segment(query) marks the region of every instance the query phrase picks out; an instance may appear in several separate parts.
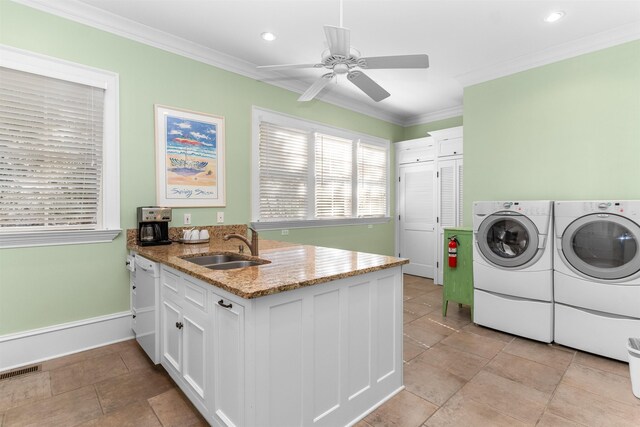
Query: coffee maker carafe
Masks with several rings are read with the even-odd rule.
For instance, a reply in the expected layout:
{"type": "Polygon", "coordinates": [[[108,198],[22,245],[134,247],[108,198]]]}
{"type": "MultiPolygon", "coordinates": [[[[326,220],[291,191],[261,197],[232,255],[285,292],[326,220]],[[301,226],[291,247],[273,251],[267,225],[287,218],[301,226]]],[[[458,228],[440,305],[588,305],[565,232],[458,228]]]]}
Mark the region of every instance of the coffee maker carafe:
{"type": "Polygon", "coordinates": [[[141,246],[165,245],[171,243],[168,230],[172,215],[171,208],[155,207],[137,207],[138,233],[137,243],[141,246]]]}

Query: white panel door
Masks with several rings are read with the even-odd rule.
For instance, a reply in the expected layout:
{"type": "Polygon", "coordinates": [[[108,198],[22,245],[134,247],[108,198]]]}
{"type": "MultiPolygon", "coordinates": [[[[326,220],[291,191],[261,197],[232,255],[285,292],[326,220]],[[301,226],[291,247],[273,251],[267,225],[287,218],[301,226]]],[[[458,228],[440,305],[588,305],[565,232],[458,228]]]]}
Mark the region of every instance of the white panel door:
{"type": "Polygon", "coordinates": [[[401,257],[410,259],[410,263],[403,268],[405,273],[431,278],[434,278],[435,262],[435,227],[436,223],[435,206],[435,179],[434,162],[418,163],[399,166],[399,252],[401,257]]]}

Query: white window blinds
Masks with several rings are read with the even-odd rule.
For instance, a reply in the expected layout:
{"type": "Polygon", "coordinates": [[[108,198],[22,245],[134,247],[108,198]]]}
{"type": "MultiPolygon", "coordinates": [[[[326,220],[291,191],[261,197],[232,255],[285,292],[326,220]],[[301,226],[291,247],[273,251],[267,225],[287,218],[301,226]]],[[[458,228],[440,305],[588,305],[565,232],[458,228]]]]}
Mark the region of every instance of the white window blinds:
{"type": "Polygon", "coordinates": [[[388,163],[386,147],[367,143],[361,141],[358,146],[358,154],[357,158],[358,164],[358,216],[363,217],[368,217],[385,216],[387,213],[387,201],[388,163]]]}
{"type": "Polygon", "coordinates": [[[315,137],[315,213],[317,218],[338,218],[351,217],[353,208],[353,144],[352,140],[317,133],[315,137]]]}
{"type": "Polygon", "coordinates": [[[303,220],[308,217],[308,194],[309,154],[308,133],[304,131],[280,126],[264,121],[259,124],[259,205],[260,219],[267,221],[303,220]]]}
{"type": "Polygon", "coordinates": [[[97,229],[101,224],[102,151],[103,127],[104,89],[97,88],[6,68],[0,67],[0,230],[33,229],[97,229]]]}

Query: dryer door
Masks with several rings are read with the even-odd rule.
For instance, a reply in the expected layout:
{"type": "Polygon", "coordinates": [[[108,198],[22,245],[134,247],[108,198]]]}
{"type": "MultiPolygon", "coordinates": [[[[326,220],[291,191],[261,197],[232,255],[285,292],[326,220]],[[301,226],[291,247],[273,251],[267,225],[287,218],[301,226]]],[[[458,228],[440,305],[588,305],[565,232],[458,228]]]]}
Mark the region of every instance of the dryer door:
{"type": "Polygon", "coordinates": [[[478,248],[487,261],[498,266],[508,268],[517,268],[523,266],[534,258],[538,251],[539,238],[537,229],[533,222],[527,217],[517,213],[507,211],[495,213],[489,216],[481,223],[477,233],[477,240],[478,248]]]}
{"type": "Polygon", "coordinates": [[[562,236],[562,253],[571,266],[584,275],[599,279],[613,280],[626,278],[635,274],[640,271],[640,226],[634,222],[622,216],[610,214],[591,214],[579,218],[568,226],[562,236]]]}

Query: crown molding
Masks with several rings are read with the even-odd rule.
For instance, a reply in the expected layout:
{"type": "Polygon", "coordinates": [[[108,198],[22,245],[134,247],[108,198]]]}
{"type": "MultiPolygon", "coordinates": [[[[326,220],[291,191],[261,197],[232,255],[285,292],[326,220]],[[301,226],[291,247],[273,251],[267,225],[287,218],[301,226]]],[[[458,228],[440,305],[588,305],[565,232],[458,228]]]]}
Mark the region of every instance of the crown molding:
{"type": "Polygon", "coordinates": [[[415,116],[409,118],[404,121],[404,126],[413,126],[417,125],[426,124],[436,121],[464,115],[463,114],[463,105],[457,105],[443,109],[415,116]]]}
{"type": "MultiPolygon", "coordinates": [[[[267,74],[257,71],[255,64],[153,28],[135,21],[114,14],[75,0],[67,0],[63,2],[44,0],[12,0],[13,2],[101,30],[150,46],[220,68],[271,85],[302,94],[309,86],[301,81],[288,80],[284,81],[263,81],[267,79],[277,77],[287,77],[283,74],[275,72],[267,74]]],[[[318,97],[318,100],[398,125],[403,126],[406,116],[391,113],[380,108],[373,107],[343,95],[327,92],[318,97]]]]}
{"type": "Polygon", "coordinates": [[[618,27],[574,40],[531,54],[522,56],[498,63],[456,76],[457,79],[464,88],[473,85],[513,74],[566,59],[600,50],[635,40],[640,39],[640,21],[618,27]]]}

